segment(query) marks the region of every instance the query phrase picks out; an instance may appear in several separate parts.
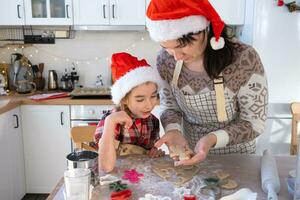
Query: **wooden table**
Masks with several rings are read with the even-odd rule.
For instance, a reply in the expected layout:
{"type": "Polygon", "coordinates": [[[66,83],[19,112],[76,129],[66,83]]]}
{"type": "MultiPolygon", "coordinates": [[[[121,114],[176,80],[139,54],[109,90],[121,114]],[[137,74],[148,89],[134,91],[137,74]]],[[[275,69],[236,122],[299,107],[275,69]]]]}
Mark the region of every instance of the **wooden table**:
{"type": "MultiPolygon", "coordinates": [[[[206,161],[200,164],[199,163],[200,170],[196,177],[200,178],[208,176],[218,170],[223,170],[229,172],[232,178],[238,182],[239,186],[236,190],[223,190],[222,194],[230,194],[241,188],[247,187],[258,194],[257,199],[259,200],[263,200],[267,199],[266,194],[261,190],[260,171],[260,162],[261,156],[255,155],[227,155],[225,156],[214,156],[208,157],[206,161]]],[[[125,169],[134,168],[139,172],[144,174],[144,178],[142,178],[139,184],[132,184],[128,187],[133,190],[133,199],[137,199],[144,196],[144,194],[149,193],[171,197],[173,199],[178,199],[171,193],[174,189],[173,184],[163,180],[154,174],[151,169],[151,164],[158,160],[149,158],[142,156],[130,156],[130,157],[118,159],[117,166],[112,174],[121,177],[125,169]]],[[[276,159],[279,175],[280,176],[281,190],[279,194],[279,199],[285,200],[292,199],[288,194],[285,180],[288,176],[288,172],[296,167],[296,156],[277,156],[276,159]]],[[[93,188],[91,200],[108,199],[110,193],[107,186],[99,186],[93,188]]],[[[62,195],[64,186],[62,179],[57,186],[49,196],[48,200],[57,200],[64,199],[62,195]]]]}

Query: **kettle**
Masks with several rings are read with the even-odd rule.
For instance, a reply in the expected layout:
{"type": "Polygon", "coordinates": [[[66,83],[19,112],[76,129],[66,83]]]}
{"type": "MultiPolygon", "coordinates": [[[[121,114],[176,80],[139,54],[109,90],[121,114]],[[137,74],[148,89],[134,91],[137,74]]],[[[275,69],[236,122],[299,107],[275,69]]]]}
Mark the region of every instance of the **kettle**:
{"type": "Polygon", "coordinates": [[[58,78],[57,74],[55,70],[49,70],[48,79],[48,90],[54,90],[58,89],[58,78]]]}

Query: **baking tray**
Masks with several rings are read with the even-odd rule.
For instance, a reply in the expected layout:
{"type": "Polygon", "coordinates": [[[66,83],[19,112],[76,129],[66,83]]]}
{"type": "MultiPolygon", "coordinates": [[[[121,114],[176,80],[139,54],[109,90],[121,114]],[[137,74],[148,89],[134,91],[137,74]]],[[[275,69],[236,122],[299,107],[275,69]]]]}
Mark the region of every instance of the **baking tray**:
{"type": "Polygon", "coordinates": [[[70,94],[71,98],[74,99],[111,99],[111,95],[110,88],[75,88],[70,94]]]}

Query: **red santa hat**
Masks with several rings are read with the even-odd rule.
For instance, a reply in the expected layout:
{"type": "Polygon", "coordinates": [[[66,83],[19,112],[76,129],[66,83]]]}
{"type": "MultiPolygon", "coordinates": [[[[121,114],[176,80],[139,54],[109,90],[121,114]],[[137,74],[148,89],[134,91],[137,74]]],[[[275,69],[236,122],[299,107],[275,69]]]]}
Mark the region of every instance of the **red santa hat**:
{"type": "Polygon", "coordinates": [[[214,37],[211,38],[210,43],[214,50],[221,49],[223,48],[225,43],[223,38],[221,37],[221,33],[224,27],[224,23],[218,14],[209,2],[208,0],[151,0],[147,10],[147,27],[151,38],[155,41],[160,42],[177,39],[189,33],[195,33],[204,30],[211,22],[213,29],[214,37]]]}
{"type": "Polygon", "coordinates": [[[112,77],[114,83],[111,88],[112,100],[115,104],[119,104],[123,97],[135,87],[141,84],[148,82],[153,82],[157,84],[159,90],[162,84],[162,80],[157,70],[149,65],[145,59],[140,60],[136,57],[124,52],[119,53],[112,54],[112,61],[111,65],[112,77]]]}

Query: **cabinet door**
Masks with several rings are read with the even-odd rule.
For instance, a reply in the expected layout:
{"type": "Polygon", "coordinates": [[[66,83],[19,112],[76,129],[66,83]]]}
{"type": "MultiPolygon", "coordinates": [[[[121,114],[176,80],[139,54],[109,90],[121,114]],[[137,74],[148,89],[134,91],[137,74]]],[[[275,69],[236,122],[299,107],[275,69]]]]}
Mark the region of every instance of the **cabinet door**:
{"type": "Polygon", "coordinates": [[[0,175],[0,195],[1,199],[9,200],[12,199],[11,193],[12,181],[11,183],[10,172],[10,168],[11,166],[9,160],[10,160],[10,156],[8,152],[9,150],[9,143],[7,123],[9,120],[9,114],[5,113],[0,115],[0,154],[1,166],[0,175]]]}
{"type": "Polygon", "coordinates": [[[222,0],[224,1],[216,0],[209,0],[213,7],[214,7],[226,24],[235,25],[240,25],[244,24],[245,16],[246,0],[222,0]]]}
{"type": "Polygon", "coordinates": [[[145,16],[146,4],[145,0],[111,0],[110,3],[110,24],[113,25],[145,25],[145,16]]]}
{"type": "Polygon", "coordinates": [[[24,147],[26,184],[26,193],[50,193],[63,175],[63,174],[66,169],[66,157],[70,152],[71,150],[69,106],[45,106],[30,105],[26,106],[22,106],[21,110],[22,114],[22,123],[24,147]]]}
{"type": "Polygon", "coordinates": [[[24,19],[24,7],[23,0],[0,0],[0,25],[11,25],[9,26],[16,25],[24,25],[25,20],[24,19]]]}
{"type": "Polygon", "coordinates": [[[72,1],[70,0],[24,0],[25,5],[26,21],[26,25],[71,25],[73,24],[72,19],[73,21],[72,12],[73,8],[72,7],[72,1]]]}
{"type": "Polygon", "coordinates": [[[8,112],[8,129],[7,133],[9,134],[9,147],[10,157],[11,173],[10,177],[12,181],[12,185],[11,189],[13,198],[11,199],[15,200],[24,198],[25,192],[25,173],[24,154],[23,141],[21,125],[21,118],[20,111],[19,107],[8,112]]]}
{"type": "Polygon", "coordinates": [[[88,0],[90,1],[82,0],[77,0],[73,2],[74,6],[74,25],[109,25],[109,19],[110,15],[109,10],[109,0],[88,0]]]}

